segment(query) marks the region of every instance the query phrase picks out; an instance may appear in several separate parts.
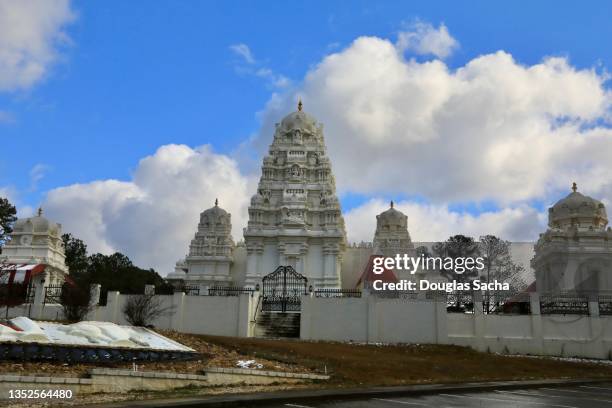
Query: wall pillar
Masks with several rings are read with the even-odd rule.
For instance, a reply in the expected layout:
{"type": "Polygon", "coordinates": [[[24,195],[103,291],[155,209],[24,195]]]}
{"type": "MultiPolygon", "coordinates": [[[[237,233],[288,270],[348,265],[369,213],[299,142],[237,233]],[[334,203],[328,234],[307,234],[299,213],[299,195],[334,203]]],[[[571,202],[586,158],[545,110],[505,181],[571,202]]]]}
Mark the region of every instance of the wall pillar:
{"type": "Polygon", "coordinates": [[[473,305],[474,303],[473,311],[473,315],[475,343],[477,350],[486,351],[487,349],[485,337],[485,324],[486,326],[485,318],[482,301],[483,299],[482,292],[476,290],[473,294],[473,305]]]}
{"type": "Polygon", "coordinates": [[[301,305],[300,328],[300,340],[313,340],[312,332],[313,306],[313,302],[314,298],[310,295],[306,294],[301,296],[301,305]]]}
{"type": "Polygon", "coordinates": [[[366,343],[373,343],[379,341],[378,330],[377,307],[378,297],[374,296],[366,296],[366,314],[367,318],[366,325],[367,329],[366,338],[366,343]]]}
{"type": "Polygon", "coordinates": [[[589,329],[590,331],[589,336],[592,342],[592,346],[591,350],[593,358],[600,358],[604,359],[609,358],[609,352],[606,348],[605,342],[602,339],[605,329],[600,315],[598,297],[596,296],[589,300],[589,329]]]}
{"type": "Polygon", "coordinates": [[[249,337],[249,330],[253,307],[252,304],[253,297],[248,293],[243,293],[239,295],[236,334],[234,334],[238,337],[249,337]]]}
{"type": "Polygon", "coordinates": [[[175,292],[172,297],[172,307],[171,328],[176,331],[182,332],[183,328],[184,311],[184,307],[185,293],[181,291],[182,292],[175,292]]]}
{"type": "MultiPolygon", "coordinates": [[[[435,302],[435,316],[436,344],[449,344],[448,333],[448,318],[447,307],[446,303],[445,298],[436,297],[431,301],[435,302]]],[[[427,300],[420,300],[423,301],[429,301],[427,300]]]]}
{"type": "Polygon", "coordinates": [[[92,320],[100,320],[100,317],[98,316],[100,308],[99,306],[101,291],[101,284],[90,284],[90,310],[88,314],[87,319],[92,320]]]}
{"type": "Polygon", "coordinates": [[[543,328],[542,321],[541,311],[540,306],[540,298],[539,293],[535,292],[529,294],[530,307],[531,311],[531,316],[532,342],[536,351],[535,354],[543,354],[544,350],[543,328]]]}
{"type": "Polygon", "coordinates": [[[107,294],[107,304],[106,308],[107,312],[106,320],[114,323],[119,324],[119,314],[120,312],[119,307],[120,293],[117,291],[109,291],[107,294]]]}
{"type": "Polygon", "coordinates": [[[46,275],[42,275],[42,277],[36,280],[34,286],[34,298],[32,307],[30,312],[31,316],[35,319],[42,319],[43,317],[44,302],[45,294],[45,280],[46,275]]]}

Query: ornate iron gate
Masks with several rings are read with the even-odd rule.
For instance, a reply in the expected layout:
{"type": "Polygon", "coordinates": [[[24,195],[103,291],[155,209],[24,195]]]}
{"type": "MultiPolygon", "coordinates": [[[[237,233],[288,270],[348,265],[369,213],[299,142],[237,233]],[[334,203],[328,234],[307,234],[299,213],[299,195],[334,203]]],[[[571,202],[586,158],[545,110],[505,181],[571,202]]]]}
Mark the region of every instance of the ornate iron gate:
{"type": "Polygon", "coordinates": [[[263,287],[262,311],[275,312],[299,312],[301,309],[301,296],[307,293],[307,278],[297,272],[290,266],[279,266],[275,271],[270,274],[265,276],[262,281],[263,287]]]}

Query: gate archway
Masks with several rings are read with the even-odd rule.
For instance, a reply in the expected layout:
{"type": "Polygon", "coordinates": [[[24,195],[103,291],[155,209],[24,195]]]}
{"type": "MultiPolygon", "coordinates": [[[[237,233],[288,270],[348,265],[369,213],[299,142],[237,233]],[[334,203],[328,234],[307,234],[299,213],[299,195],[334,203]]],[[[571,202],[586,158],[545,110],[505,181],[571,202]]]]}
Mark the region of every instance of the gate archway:
{"type": "Polygon", "coordinates": [[[301,296],[307,294],[307,278],[295,271],[293,267],[289,266],[279,266],[275,271],[263,277],[262,282],[263,290],[262,311],[273,312],[299,312],[301,309],[301,296]]]}

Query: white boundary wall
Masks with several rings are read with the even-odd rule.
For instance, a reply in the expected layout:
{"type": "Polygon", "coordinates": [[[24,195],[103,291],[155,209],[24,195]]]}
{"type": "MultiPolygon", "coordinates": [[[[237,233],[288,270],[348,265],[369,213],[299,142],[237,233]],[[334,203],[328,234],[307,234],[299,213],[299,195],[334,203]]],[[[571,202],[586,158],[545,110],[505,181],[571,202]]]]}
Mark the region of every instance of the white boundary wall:
{"type": "Polygon", "coordinates": [[[449,313],[447,317],[448,325],[448,343],[472,347],[477,350],[509,354],[522,354],[607,359],[612,360],[612,316],[599,316],[598,302],[589,302],[590,315],[541,315],[539,295],[532,292],[530,300],[532,315],[485,315],[477,302],[475,313],[469,314],[449,313]]]}
{"type": "MultiPolygon", "coordinates": [[[[169,329],[187,333],[242,337],[252,336],[253,330],[253,325],[252,321],[255,307],[259,296],[257,292],[251,296],[250,294],[242,294],[238,296],[188,296],[181,292],[170,295],[156,295],[156,298],[161,300],[161,307],[170,309],[164,315],[152,322],[153,326],[160,329],[169,329]]],[[[123,308],[129,297],[118,292],[107,292],[107,306],[98,306],[89,314],[87,320],[108,321],[120,324],[128,324],[123,313],[123,308]]],[[[61,320],[63,316],[61,306],[56,304],[31,304],[9,309],[9,317],[26,316],[40,320],[61,320]]],[[[5,316],[6,309],[0,311],[5,316]]]]}
{"type": "Polygon", "coordinates": [[[446,305],[442,302],[406,300],[402,299],[385,299],[366,295],[360,298],[319,298],[307,296],[302,298],[301,333],[301,339],[310,340],[349,341],[364,343],[446,343],[446,305]]]}
{"type": "Polygon", "coordinates": [[[478,301],[474,313],[447,313],[445,302],[425,300],[386,299],[364,294],[363,298],[322,298],[306,297],[302,299],[301,338],[305,340],[351,341],[368,343],[423,343],[452,344],[471,347],[477,350],[509,354],[520,354],[612,359],[612,316],[598,317],[598,304],[594,301],[589,305],[590,315],[540,315],[538,294],[531,294],[531,315],[484,315],[478,301]]]}
{"type": "MultiPolygon", "coordinates": [[[[597,302],[589,303],[590,315],[540,315],[538,294],[531,294],[531,315],[484,315],[478,301],[474,313],[447,313],[445,302],[422,299],[388,299],[364,293],[362,298],[319,298],[305,295],[302,299],[301,340],[351,341],[365,343],[418,343],[451,344],[471,347],[481,351],[504,353],[612,359],[612,316],[599,316],[597,302]]],[[[254,336],[255,309],[260,295],[255,291],[252,296],[248,294],[237,296],[188,296],[183,293],[159,296],[164,306],[172,307],[172,312],[156,320],[153,325],[158,328],[175,330],[188,333],[243,337],[254,336]]],[[[106,306],[99,306],[88,316],[89,320],[109,321],[126,325],[122,310],[129,296],[109,291],[106,306]]],[[[21,315],[43,320],[62,320],[62,314],[60,305],[33,304],[9,309],[9,318],[21,315]]]]}

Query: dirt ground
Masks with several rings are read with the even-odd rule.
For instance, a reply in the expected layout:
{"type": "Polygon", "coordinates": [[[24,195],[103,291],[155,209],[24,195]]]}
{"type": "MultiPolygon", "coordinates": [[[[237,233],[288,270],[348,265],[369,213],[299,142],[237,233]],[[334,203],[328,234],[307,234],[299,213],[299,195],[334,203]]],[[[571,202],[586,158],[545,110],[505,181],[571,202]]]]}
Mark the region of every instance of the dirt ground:
{"type": "Polygon", "coordinates": [[[206,341],[240,353],[258,358],[277,361],[290,365],[301,366],[318,373],[326,372],[333,376],[327,386],[341,387],[388,386],[424,383],[454,383],[459,382],[531,379],[612,377],[612,364],[606,364],[562,361],[553,359],[509,356],[477,352],[465,347],[441,345],[365,345],[325,342],[310,342],[205,336],[200,336],[206,341]]]}
{"type": "MultiPolygon", "coordinates": [[[[190,373],[196,374],[208,367],[235,367],[238,360],[252,359],[244,356],[237,351],[224,346],[208,342],[204,337],[170,331],[159,330],[159,333],[196,350],[201,356],[199,360],[180,362],[150,362],[138,363],[138,370],[145,371],[190,373]]],[[[22,375],[30,374],[35,375],[60,375],[66,377],[82,377],[92,368],[96,367],[119,368],[132,368],[132,363],[86,364],[69,365],[56,363],[0,361],[0,373],[8,373],[22,375]]],[[[295,364],[289,364],[257,357],[256,362],[263,365],[262,369],[287,372],[310,372],[308,369],[295,364]]]]}
{"type": "MultiPolygon", "coordinates": [[[[306,342],[294,340],[274,340],[193,335],[168,331],[159,332],[196,350],[203,355],[199,361],[171,363],[146,363],[138,366],[142,371],[167,371],[197,373],[207,367],[235,367],[238,360],[255,360],[269,370],[300,372],[327,373],[331,375],[331,381],[291,386],[278,385],[251,387],[216,387],[190,388],[164,392],[147,392],[124,394],[99,394],[80,397],[73,401],[62,401],[61,405],[83,405],[91,403],[117,401],[127,399],[148,399],[250,392],[257,392],[305,388],[331,388],[348,387],[389,386],[425,383],[453,383],[479,381],[578,378],[612,378],[612,365],[599,362],[564,361],[556,359],[508,356],[477,352],[465,347],[438,345],[371,345],[325,342],[306,342]]],[[[65,376],[83,376],[93,365],[68,366],[45,363],[22,363],[0,362],[0,373],[25,373],[38,375],[53,374],[65,376]]],[[[33,401],[19,405],[10,404],[19,408],[48,406],[33,401]]],[[[126,363],[104,366],[109,367],[131,367],[126,363]]]]}

